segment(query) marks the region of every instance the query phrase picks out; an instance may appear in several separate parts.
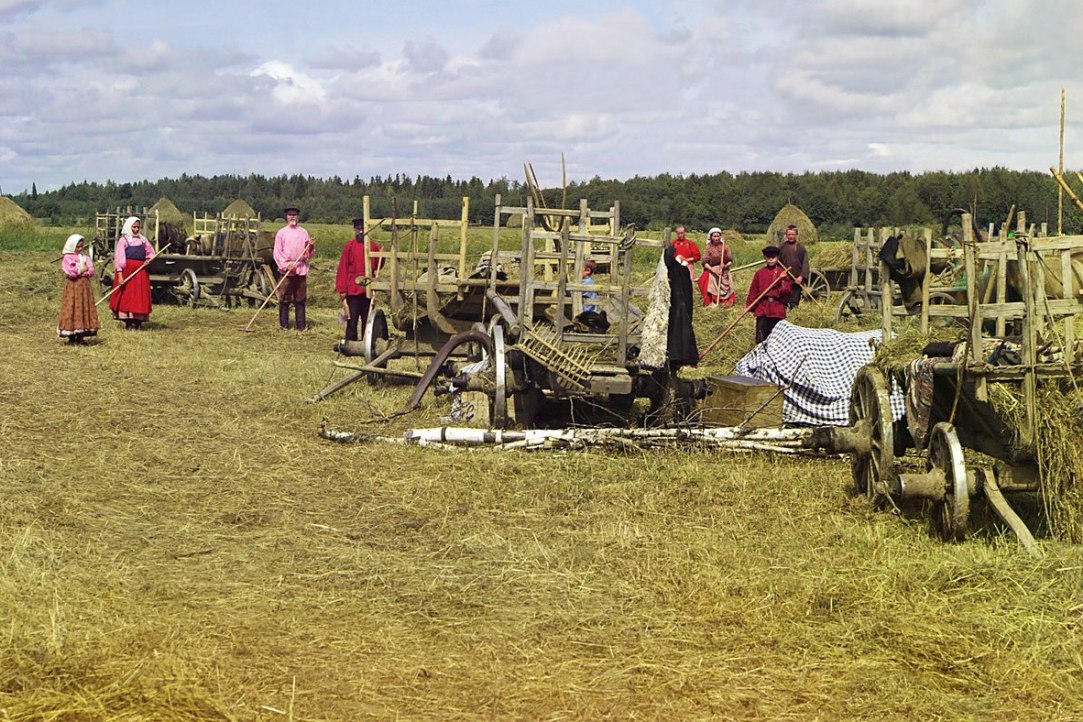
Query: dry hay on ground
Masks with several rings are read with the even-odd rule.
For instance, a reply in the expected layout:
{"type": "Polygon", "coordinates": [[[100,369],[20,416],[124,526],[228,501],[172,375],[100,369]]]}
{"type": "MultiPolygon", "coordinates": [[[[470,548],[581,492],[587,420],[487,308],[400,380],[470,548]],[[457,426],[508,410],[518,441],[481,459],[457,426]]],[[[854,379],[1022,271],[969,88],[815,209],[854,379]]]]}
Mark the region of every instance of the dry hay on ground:
{"type": "Polygon", "coordinates": [[[34,219],[23,209],[11,199],[5,196],[0,196],[0,229],[13,229],[23,227],[29,227],[34,225],[34,219]]]}
{"type": "MultiPolygon", "coordinates": [[[[66,348],[53,332],[60,282],[49,254],[0,254],[0,338],[7,355],[0,371],[3,494],[0,498],[0,708],[12,719],[102,720],[433,719],[848,719],[983,718],[1057,720],[1083,716],[1081,668],[1083,549],[1045,541],[1046,561],[1036,562],[994,534],[951,547],[929,539],[922,524],[872,511],[864,498],[850,498],[848,462],[693,452],[527,454],[334,445],[316,436],[321,421],[386,434],[436,423],[448,400],[427,395],[421,411],[383,423],[406,399],[408,388],[354,385],[318,405],[300,400],[347,371],[333,368],[330,348],[341,333],[333,291],[316,294],[308,309],[314,328],[305,334],[278,332],[272,308],[242,335],[250,313],[157,306],[148,332],[122,332],[110,320],[89,348],[66,348]],[[23,278],[40,273],[57,291],[28,295],[23,278]]],[[[738,310],[697,311],[697,331],[725,321],[738,310]]],[[[735,355],[751,343],[751,325],[741,325],[726,353],[735,355]]],[[[794,319],[816,312],[802,304],[794,319]]]]}
{"type": "Polygon", "coordinates": [[[247,202],[242,199],[236,199],[225,208],[222,212],[222,217],[233,218],[257,218],[257,213],[247,202]]]}
{"type": "Polygon", "coordinates": [[[819,239],[818,232],[811,220],[800,208],[792,203],[787,203],[776,215],[769,227],[766,234],[766,242],[771,245],[778,245],[784,239],[786,230],[789,225],[795,225],[798,230],[798,239],[803,245],[808,246],[816,243],[819,239]]]}

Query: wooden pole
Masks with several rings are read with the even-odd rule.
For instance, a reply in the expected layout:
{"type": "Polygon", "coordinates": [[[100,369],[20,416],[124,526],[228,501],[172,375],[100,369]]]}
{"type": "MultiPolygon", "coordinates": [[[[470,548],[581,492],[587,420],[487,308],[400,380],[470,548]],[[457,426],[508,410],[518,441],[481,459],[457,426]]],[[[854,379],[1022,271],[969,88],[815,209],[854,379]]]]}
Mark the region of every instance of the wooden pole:
{"type": "Polygon", "coordinates": [[[753,309],[785,276],[780,273],[772,282],[740,315],[732,321],[730,325],[700,353],[699,358],[701,360],[705,358],[708,353],[735,327],[737,323],[753,309]]]}
{"type": "MultiPolygon", "coordinates": [[[[1061,94],[1060,113],[1059,140],[1059,154],[1058,175],[1062,177],[1064,169],[1064,142],[1065,120],[1065,90],[1062,86],[1061,94]]],[[[1058,195],[1058,236],[1063,235],[1063,207],[1064,191],[1062,185],[1058,195]]]]}
{"type": "Polygon", "coordinates": [[[275,295],[290,273],[302,259],[305,253],[312,245],[311,241],[306,243],[299,257],[290,263],[285,272],[257,310],[246,326],[240,329],[244,332],[251,332],[252,325],[258,316],[267,305],[272,297],[275,295]]]}
{"type": "MultiPolygon", "coordinates": [[[[121,283],[114,287],[95,303],[95,306],[99,305],[110,297],[114,293],[119,290],[142,271],[146,269],[149,262],[153,258],[149,259],[133,273],[122,280],[121,283]]],[[[162,252],[169,248],[171,244],[167,244],[161,251],[162,252]]]]}

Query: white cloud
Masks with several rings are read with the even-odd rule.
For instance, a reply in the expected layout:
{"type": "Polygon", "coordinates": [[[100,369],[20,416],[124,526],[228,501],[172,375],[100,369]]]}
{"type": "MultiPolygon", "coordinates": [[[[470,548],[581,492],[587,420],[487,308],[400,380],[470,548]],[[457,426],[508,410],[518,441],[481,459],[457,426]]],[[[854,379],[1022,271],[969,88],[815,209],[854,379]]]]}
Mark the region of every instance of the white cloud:
{"type": "Polygon", "coordinates": [[[277,60],[271,60],[260,65],[250,74],[254,77],[267,76],[276,82],[272,94],[275,100],[285,105],[300,104],[323,103],[326,99],[327,95],[320,81],[297,71],[288,64],[277,60]]]}

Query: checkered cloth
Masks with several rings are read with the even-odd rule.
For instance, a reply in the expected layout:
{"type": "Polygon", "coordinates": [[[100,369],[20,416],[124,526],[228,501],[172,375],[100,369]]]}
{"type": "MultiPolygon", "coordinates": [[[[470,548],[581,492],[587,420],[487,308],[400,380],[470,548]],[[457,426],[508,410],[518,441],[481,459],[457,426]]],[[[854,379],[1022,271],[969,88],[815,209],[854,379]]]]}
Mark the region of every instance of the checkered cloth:
{"type": "MultiPolygon", "coordinates": [[[[785,387],[783,409],[784,424],[848,426],[851,387],[859,369],[871,361],[874,355],[874,343],[880,340],[882,331],[844,333],[829,329],[803,328],[782,320],[774,328],[767,340],[758,345],[736,364],[736,373],[785,387]]],[[[905,395],[892,379],[890,397],[893,420],[900,420],[905,414],[905,395]]]]}

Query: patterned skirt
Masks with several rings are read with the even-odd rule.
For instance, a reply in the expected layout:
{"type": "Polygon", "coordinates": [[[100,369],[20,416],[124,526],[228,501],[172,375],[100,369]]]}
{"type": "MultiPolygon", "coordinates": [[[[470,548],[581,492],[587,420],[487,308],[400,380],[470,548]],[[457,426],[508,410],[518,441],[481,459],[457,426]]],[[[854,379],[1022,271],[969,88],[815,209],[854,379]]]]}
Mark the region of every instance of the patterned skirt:
{"type": "Polygon", "coordinates": [[[86,277],[81,277],[74,279],[66,277],[64,283],[57,332],[60,337],[83,336],[96,335],[100,326],[90,279],[86,277]]]}

